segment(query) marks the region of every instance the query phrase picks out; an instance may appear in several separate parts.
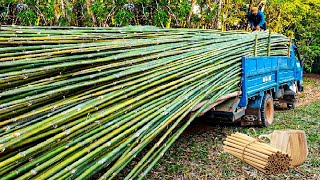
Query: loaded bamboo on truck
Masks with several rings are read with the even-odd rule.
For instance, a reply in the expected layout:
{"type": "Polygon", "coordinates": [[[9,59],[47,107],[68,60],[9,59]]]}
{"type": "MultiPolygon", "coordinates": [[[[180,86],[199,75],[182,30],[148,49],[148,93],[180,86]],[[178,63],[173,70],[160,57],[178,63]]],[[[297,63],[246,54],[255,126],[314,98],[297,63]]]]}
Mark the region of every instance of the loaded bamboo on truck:
{"type": "MultiPolygon", "coordinates": [[[[104,170],[103,179],[114,177],[130,163],[137,162],[125,179],[143,178],[195,117],[199,115],[223,96],[239,91],[241,67],[241,56],[253,56],[256,33],[234,32],[223,32],[208,30],[164,29],[149,27],[100,28],[78,27],[36,27],[2,26],[0,38],[0,150],[0,176],[6,179],[18,179],[39,178],[43,179],[72,178],[88,178],[104,170]],[[185,119],[199,103],[203,103],[190,118],[185,119]],[[144,157],[136,159],[139,155],[144,157]],[[146,153],[141,153],[144,148],[146,153]]],[[[270,45],[270,56],[287,56],[288,38],[279,34],[262,32],[257,35],[257,56],[266,56],[270,45]]]]}

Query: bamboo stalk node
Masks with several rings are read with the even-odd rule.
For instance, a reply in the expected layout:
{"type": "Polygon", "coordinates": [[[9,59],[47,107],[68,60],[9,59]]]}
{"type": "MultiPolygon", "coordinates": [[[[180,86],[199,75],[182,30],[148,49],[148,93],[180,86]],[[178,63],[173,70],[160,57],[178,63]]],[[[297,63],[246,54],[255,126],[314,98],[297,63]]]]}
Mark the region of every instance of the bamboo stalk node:
{"type": "Polygon", "coordinates": [[[4,152],[6,148],[5,148],[4,144],[0,144],[0,152],[4,152]]]}

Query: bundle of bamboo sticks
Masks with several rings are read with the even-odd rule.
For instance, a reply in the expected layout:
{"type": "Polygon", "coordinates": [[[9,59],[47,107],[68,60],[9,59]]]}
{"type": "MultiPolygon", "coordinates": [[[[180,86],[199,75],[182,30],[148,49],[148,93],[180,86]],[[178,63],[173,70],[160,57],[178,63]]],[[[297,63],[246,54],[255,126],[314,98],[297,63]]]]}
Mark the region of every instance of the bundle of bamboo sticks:
{"type": "Polygon", "coordinates": [[[257,139],[251,137],[244,134],[238,133],[229,135],[224,142],[224,146],[223,147],[225,151],[240,159],[259,170],[266,174],[277,174],[285,172],[289,169],[290,163],[292,160],[290,156],[286,153],[265,143],[261,142],[257,139]]]}

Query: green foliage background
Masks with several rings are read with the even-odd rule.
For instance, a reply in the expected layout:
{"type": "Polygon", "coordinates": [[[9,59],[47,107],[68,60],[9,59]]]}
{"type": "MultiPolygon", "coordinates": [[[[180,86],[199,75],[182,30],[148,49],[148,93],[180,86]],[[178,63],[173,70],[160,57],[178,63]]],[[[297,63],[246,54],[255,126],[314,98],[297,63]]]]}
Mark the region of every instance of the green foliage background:
{"type": "MultiPolygon", "coordinates": [[[[161,27],[166,27],[189,28],[198,28],[230,30],[247,30],[246,14],[248,9],[246,5],[251,3],[257,5],[256,0],[0,0],[0,5],[2,12],[0,13],[1,25],[12,25],[10,24],[23,25],[64,26],[98,26],[107,27],[133,25],[153,25],[161,27]],[[197,6],[197,13],[191,11],[197,6]]],[[[305,67],[306,71],[320,72],[320,0],[266,0],[265,12],[268,28],[274,32],[286,34],[293,32],[300,50],[305,60],[305,67]]]]}

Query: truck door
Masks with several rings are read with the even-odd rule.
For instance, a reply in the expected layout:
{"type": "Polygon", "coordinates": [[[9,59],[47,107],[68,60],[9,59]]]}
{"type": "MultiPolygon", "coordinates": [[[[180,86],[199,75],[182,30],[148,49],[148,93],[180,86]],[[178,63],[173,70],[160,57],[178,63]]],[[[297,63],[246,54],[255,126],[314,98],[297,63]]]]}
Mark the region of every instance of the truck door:
{"type": "Polygon", "coordinates": [[[293,49],[294,57],[292,58],[295,58],[295,79],[297,83],[298,91],[303,91],[303,60],[302,60],[298,49],[296,45],[293,45],[293,49]]]}

